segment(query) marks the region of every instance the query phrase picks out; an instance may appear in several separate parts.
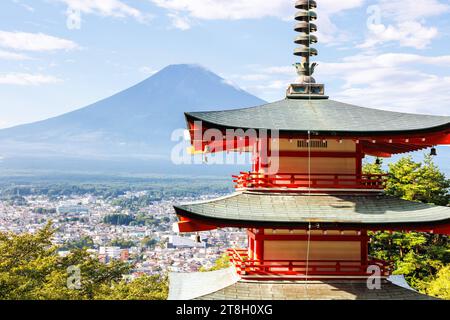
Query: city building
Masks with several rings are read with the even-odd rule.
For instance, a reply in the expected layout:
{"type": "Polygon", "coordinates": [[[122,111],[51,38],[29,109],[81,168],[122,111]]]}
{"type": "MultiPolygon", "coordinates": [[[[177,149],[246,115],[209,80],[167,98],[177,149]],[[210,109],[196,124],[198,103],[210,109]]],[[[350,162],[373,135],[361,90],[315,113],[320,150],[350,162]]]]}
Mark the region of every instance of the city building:
{"type": "Polygon", "coordinates": [[[85,214],[89,213],[89,208],[85,207],[87,206],[77,205],[64,205],[66,206],[61,206],[57,208],[58,213],[61,214],[85,214]]]}
{"type": "Polygon", "coordinates": [[[102,255],[106,256],[107,258],[112,259],[118,260],[121,258],[122,250],[120,247],[111,246],[109,247],[100,247],[99,250],[99,254],[102,255]]]}
{"type": "Polygon", "coordinates": [[[187,237],[183,237],[175,235],[171,235],[173,236],[169,236],[169,238],[167,246],[169,248],[205,248],[206,246],[206,242],[200,241],[199,242],[194,239],[187,237]]]}

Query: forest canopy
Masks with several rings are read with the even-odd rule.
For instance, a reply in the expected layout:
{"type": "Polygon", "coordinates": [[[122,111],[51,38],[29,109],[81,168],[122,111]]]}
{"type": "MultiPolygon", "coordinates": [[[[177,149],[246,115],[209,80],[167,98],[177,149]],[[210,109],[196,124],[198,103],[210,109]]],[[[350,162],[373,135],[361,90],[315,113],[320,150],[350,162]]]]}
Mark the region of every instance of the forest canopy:
{"type": "Polygon", "coordinates": [[[58,246],[53,245],[51,240],[55,231],[49,223],[46,227],[33,234],[0,233],[0,300],[143,300],[166,300],[168,293],[168,282],[166,276],[150,276],[144,275],[132,280],[126,280],[124,276],[130,273],[131,265],[118,261],[112,261],[107,264],[101,263],[97,257],[89,254],[85,248],[73,247],[69,255],[63,257],[58,254],[58,246]]]}
{"type": "MultiPolygon", "coordinates": [[[[448,236],[434,234],[413,232],[409,233],[395,232],[371,232],[370,253],[372,257],[393,262],[394,266],[394,274],[404,275],[411,286],[423,293],[445,299],[450,299],[450,244],[448,236]]],[[[450,182],[434,163],[432,156],[426,155],[423,162],[415,162],[411,156],[405,157],[394,163],[388,164],[388,170],[384,170],[382,161],[366,164],[363,169],[365,173],[371,173],[376,174],[387,173],[388,177],[385,192],[390,195],[407,200],[446,206],[450,205],[450,182]]]]}

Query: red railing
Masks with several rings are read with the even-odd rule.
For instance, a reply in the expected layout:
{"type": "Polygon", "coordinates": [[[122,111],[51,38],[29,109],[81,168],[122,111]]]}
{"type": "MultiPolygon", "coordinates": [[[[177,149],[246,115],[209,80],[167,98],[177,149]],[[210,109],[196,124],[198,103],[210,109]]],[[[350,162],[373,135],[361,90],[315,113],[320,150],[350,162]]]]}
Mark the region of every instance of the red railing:
{"type": "Polygon", "coordinates": [[[324,278],[329,277],[368,277],[373,275],[373,271],[369,270],[369,266],[375,266],[379,268],[380,272],[380,276],[385,277],[389,276],[392,268],[390,264],[381,260],[373,259],[364,264],[361,261],[345,260],[334,261],[326,260],[251,260],[248,256],[247,250],[239,249],[229,249],[227,252],[239,275],[244,278],[249,277],[256,276],[269,279],[282,276],[305,277],[312,279],[316,277],[324,278]]]}
{"type": "Polygon", "coordinates": [[[322,188],[339,189],[363,189],[384,190],[388,175],[382,174],[363,174],[359,175],[351,174],[312,174],[310,175],[302,173],[279,173],[270,175],[252,172],[241,172],[240,176],[234,176],[235,188],[240,189],[265,188],[306,188],[318,189],[322,188]]]}

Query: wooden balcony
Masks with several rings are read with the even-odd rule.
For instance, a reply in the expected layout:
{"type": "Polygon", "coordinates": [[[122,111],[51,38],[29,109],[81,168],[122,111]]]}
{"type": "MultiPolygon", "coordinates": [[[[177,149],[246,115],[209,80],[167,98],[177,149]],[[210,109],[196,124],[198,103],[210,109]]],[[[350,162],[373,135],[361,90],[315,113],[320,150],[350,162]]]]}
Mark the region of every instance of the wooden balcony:
{"type": "Polygon", "coordinates": [[[387,175],[381,174],[363,174],[359,175],[349,174],[311,174],[310,176],[306,173],[278,173],[273,175],[269,175],[252,172],[241,172],[240,176],[233,176],[236,189],[268,189],[272,188],[285,189],[336,189],[341,190],[346,189],[369,190],[384,190],[387,179],[387,175]]]}
{"type": "Polygon", "coordinates": [[[341,260],[337,261],[325,260],[255,260],[249,259],[248,251],[244,249],[229,249],[227,252],[230,258],[231,263],[235,266],[237,273],[244,279],[251,279],[270,280],[282,278],[301,279],[315,280],[316,279],[365,279],[374,275],[373,271],[369,270],[369,267],[376,267],[380,271],[379,276],[383,278],[390,276],[392,268],[391,264],[377,259],[373,259],[364,263],[360,261],[348,260],[341,260]]]}

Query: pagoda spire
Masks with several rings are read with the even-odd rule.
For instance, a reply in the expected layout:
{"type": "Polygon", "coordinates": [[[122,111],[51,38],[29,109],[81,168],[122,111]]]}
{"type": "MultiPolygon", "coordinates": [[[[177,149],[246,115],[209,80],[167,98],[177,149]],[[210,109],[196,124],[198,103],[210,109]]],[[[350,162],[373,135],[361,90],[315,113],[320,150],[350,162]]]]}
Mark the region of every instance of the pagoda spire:
{"type": "Polygon", "coordinates": [[[317,13],[312,10],[317,8],[317,4],[316,1],[308,0],[298,0],[295,7],[300,10],[296,14],[295,18],[298,22],[295,26],[295,31],[299,33],[294,42],[299,45],[294,51],[294,56],[301,56],[301,62],[295,64],[300,77],[300,82],[307,83],[315,83],[314,79],[310,76],[314,73],[314,69],[317,64],[316,63],[310,64],[310,57],[318,55],[318,51],[314,48],[310,47],[311,44],[315,44],[318,40],[316,36],[311,34],[317,32],[317,26],[310,22],[317,20],[317,13]]]}
{"type": "Polygon", "coordinates": [[[310,46],[318,42],[318,38],[313,33],[317,32],[317,25],[311,22],[317,20],[317,13],[314,11],[317,7],[317,2],[314,0],[298,0],[295,5],[296,9],[300,10],[295,15],[296,24],[294,30],[300,34],[295,38],[294,42],[299,46],[293,51],[295,56],[301,57],[301,62],[295,63],[294,66],[296,67],[299,77],[297,83],[289,86],[287,94],[288,98],[317,98],[322,99],[327,98],[324,94],[324,85],[320,84],[316,84],[316,80],[312,76],[318,64],[310,62],[310,58],[318,54],[318,50],[310,46]]]}

